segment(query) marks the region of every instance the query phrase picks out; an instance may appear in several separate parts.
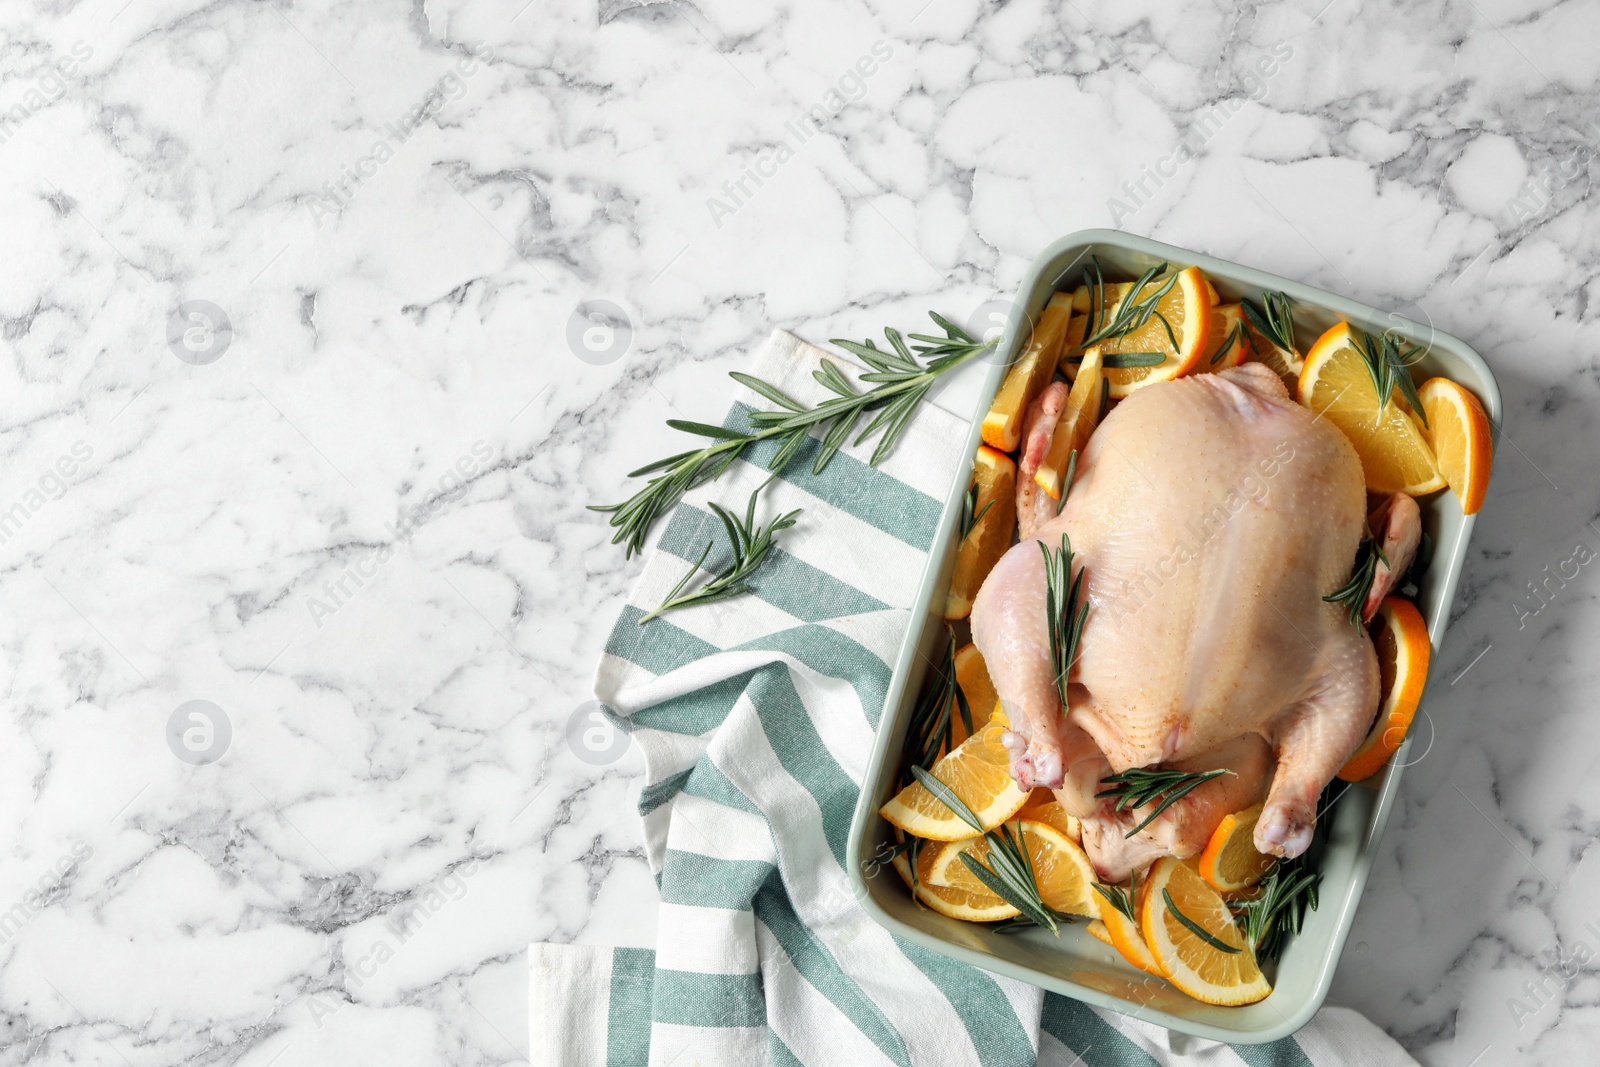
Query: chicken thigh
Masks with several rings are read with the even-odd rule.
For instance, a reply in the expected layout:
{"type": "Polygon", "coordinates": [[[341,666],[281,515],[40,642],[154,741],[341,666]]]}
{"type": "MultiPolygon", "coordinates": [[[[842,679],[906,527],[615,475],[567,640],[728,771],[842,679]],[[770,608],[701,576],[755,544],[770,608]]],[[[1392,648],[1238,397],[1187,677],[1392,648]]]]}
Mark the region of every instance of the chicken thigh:
{"type": "Polygon", "coordinates": [[[999,560],[973,603],[972,630],[1011,723],[1012,772],[1023,787],[1048,786],[1084,824],[1084,844],[1102,877],[1119,880],[1158,856],[1197,853],[1222,817],[1265,799],[1254,842],[1264,852],[1291,858],[1308,847],[1320,793],[1362,740],[1378,707],[1379,673],[1374,644],[1343,608],[1321,598],[1347,581],[1364,527],[1365,495],[1360,460],[1339,430],[1290,400],[1279,378],[1264,365],[1250,364],[1159,384],[1137,391],[1113,410],[1082,453],[1065,507],[999,560]],[[1082,572],[1089,611],[1063,710],[1050,659],[1042,544],[1056,548],[1066,534],[1082,572]],[[1154,766],[1233,771],[1196,789],[1131,839],[1126,836],[1144,812],[1114,812],[1112,801],[1094,799],[1105,775],[1154,766]]]}

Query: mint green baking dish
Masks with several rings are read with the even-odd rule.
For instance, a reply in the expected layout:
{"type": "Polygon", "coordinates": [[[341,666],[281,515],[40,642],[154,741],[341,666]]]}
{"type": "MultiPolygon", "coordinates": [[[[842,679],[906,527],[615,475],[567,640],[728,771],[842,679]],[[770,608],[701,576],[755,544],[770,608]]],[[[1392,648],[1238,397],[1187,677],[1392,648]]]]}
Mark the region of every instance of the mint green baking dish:
{"type": "MultiPolygon", "coordinates": [[[[1114,950],[1091,937],[1081,925],[1063,926],[1059,939],[1042,930],[1007,934],[940,916],[916,903],[893,868],[873,861],[893,839],[892,829],[876,812],[893,792],[915,698],[945,639],[942,610],[953,566],[958,510],[968,484],[965,468],[950,487],[938,536],[913,607],[912,622],[900,650],[847,845],[854,888],[872,918],[899,936],[958,960],[1104,1008],[1203,1038],[1238,1043],[1270,1042],[1295,1032],[1313,1016],[1326,997],[1411,750],[1409,738],[1383,772],[1362,784],[1346,787],[1323,817],[1326,835],[1320,847],[1321,900],[1275,965],[1266,966],[1275,991],[1261,1003],[1234,1009],[1203,1004],[1126,964],[1114,950]]],[[[991,363],[974,405],[967,452],[974,454],[980,442],[980,422],[1011,361],[1027,341],[1028,325],[1055,290],[1074,288],[1092,253],[1110,276],[1132,278],[1159,261],[1202,268],[1226,302],[1279,289],[1293,300],[1297,337],[1303,348],[1341,318],[1374,334],[1390,331],[1427,349],[1416,369],[1419,381],[1442,373],[1467,387],[1481,399],[1495,428],[1503,412],[1498,384],[1484,360],[1464,342],[1424,324],[1275,275],[1116,231],[1090,229],[1056,241],[1033,263],[1020,286],[997,350],[1006,356],[991,363]]],[[[1449,490],[1421,500],[1424,525],[1436,545],[1417,598],[1436,653],[1442,642],[1475,519],[1464,515],[1449,490]]]]}

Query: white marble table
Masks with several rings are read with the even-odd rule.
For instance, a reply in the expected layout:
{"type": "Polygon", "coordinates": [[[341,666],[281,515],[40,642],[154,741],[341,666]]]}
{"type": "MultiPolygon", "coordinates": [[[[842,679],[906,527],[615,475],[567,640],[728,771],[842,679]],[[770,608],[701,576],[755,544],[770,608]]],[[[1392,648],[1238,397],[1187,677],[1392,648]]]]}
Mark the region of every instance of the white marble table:
{"type": "Polygon", "coordinates": [[[1009,288],[1046,242],[1081,227],[1114,225],[1289,275],[1436,323],[1486,354],[1506,393],[1505,435],[1417,750],[1335,987],[1430,1065],[1586,1062],[1600,1034],[1600,800],[1595,581],[1584,562],[1600,547],[1594,200],[1599,4],[1463,0],[1434,4],[1301,0],[1261,4],[837,0],[801,5],[550,0],[209,4],[188,0],[92,0],[0,9],[1,392],[0,652],[8,706],[0,752],[0,997],[5,1063],[504,1064],[525,1055],[523,947],[533,939],[650,945],[655,891],[638,849],[636,757],[597,767],[575,758],[564,737],[632,572],[586,503],[619,499],[626,471],[674,445],[663,418],[721,416],[724,373],[776,324],[815,340],[918,325],[927,307],[960,316],[1009,288]],[[608,300],[624,331],[568,343],[576,309],[608,300]]]}

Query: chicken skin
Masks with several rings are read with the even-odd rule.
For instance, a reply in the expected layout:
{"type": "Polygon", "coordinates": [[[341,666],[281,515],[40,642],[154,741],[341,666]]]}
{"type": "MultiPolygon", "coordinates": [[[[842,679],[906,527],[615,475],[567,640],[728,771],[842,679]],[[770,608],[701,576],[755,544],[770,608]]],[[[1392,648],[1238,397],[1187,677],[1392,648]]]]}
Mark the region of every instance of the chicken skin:
{"type": "Polygon", "coordinates": [[[971,611],[973,634],[1012,725],[1006,741],[1019,785],[1052,787],[1065,808],[1084,821],[1084,845],[1101,876],[1116,881],[1161,855],[1193,856],[1225,815],[1265,800],[1254,838],[1258,850],[1283,857],[1297,856],[1309,845],[1319,795],[1362,740],[1376,712],[1380,682],[1375,646],[1342,606],[1321,599],[1347,581],[1363,531],[1366,501],[1360,460],[1339,430],[1290,400],[1280,379],[1264,365],[1248,364],[1137,390],[1111,412],[1084,450],[1065,506],[1002,557],[985,581],[971,611]],[[1063,710],[1050,658],[1042,545],[1057,549],[1066,534],[1082,570],[1089,611],[1063,710]],[[1232,772],[1200,786],[1131,839],[1127,834],[1147,811],[1115,812],[1110,799],[1095,800],[1103,776],[1156,766],[1189,770],[1225,768],[1232,772]]]}

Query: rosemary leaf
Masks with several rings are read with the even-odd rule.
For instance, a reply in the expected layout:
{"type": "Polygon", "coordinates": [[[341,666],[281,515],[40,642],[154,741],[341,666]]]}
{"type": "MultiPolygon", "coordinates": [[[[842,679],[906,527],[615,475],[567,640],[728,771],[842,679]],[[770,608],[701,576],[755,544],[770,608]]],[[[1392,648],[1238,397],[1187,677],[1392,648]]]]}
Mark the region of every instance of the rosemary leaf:
{"type": "MultiPolygon", "coordinates": [[[[1102,369],[1120,369],[1159,366],[1167,361],[1166,354],[1157,352],[1107,352],[1102,355],[1102,369]]],[[[1175,343],[1174,350],[1178,347],[1175,343]]]]}
{"type": "Polygon", "coordinates": [[[676,419],[669,419],[666,424],[671,428],[698,435],[716,439],[736,439],[742,436],[740,431],[730,429],[722,426],[676,419]]]}
{"type": "Polygon", "coordinates": [[[1210,360],[1210,365],[1215,365],[1236,342],[1241,343],[1242,324],[1236,324],[1231,330],[1210,360]]]}
{"type": "Polygon", "coordinates": [[[1162,893],[1167,909],[1187,929],[1212,947],[1227,954],[1239,954],[1242,950],[1218,939],[1203,927],[1181,912],[1167,888],[1163,888],[1162,893]]]}
{"type": "MultiPolygon", "coordinates": [[[[1078,449],[1073,449],[1069,454],[1062,487],[1061,495],[1056,504],[1056,514],[1059,515],[1064,506],[1075,478],[1078,455],[1078,449]]],[[[1109,391],[1102,387],[1101,392],[1103,399],[1109,391]]],[[[1102,409],[1101,418],[1105,414],[1102,409]]]]}
{"type": "Polygon", "coordinates": [[[981,823],[971,810],[948,786],[920,767],[913,765],[911,769],[915,780],[978,834],[984,833],[981,823]]]}

